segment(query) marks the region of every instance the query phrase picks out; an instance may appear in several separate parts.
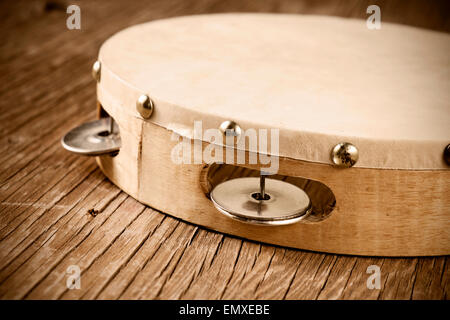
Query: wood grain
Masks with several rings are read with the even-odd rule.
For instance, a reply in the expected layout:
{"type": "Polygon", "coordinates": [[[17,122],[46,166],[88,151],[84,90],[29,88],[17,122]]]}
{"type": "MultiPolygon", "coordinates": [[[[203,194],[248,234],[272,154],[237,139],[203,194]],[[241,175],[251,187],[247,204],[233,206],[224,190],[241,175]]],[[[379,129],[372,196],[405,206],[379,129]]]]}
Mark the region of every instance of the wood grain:
{"type": "MultiPolygon", "coordinates": [[[[450,291],[450,277],[448,257],[419,258],[362,258],[324,254],[283,248],[246,241],[205,230],[170,217],[142,205],[122,192],[105,178],[91,158],[82,158],[63,151],[58,140],[68,129],[95,117],[95,86],[90,76],[90,68],[100,45],[107,37],[129,25],[154,19],[185,14],[234,11],[299,12],[364,17],[368,1],[349,1],[342,7],[342,2],[286,1],[243,2],[239,1],[199,1],[192,3],[181,1],[144,1],[140,2],[108,1],[79,1],[82,12],[82,31],[68,31],[65,26],[67,1],[25,1],[1,2],[0,19],[1,26],[0,73],[0,295],[2,299],[25,299],[116,298],[244,299],[448,299],[450,291]],[[80,290],[66,290],[67,266],[78,263],[82,272],[80,290]],[[368,290],[366,268],[374,264],[381,267],[381,290],[368,290]],[[96,217],[90,216],[87,211],[93,208],[100,211],[96,217]]],[[[415,1],[406,5],[401,1],[372,1],[382,5],[383,18],[449,32],[448,2],[415,1]]]]}

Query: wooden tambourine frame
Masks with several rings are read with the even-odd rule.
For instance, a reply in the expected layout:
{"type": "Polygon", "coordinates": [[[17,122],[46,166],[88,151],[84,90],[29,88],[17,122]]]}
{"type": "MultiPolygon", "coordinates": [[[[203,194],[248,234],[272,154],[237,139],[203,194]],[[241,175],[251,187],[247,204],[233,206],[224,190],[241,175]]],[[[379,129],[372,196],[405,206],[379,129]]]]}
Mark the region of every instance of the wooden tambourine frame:
{"type": "MultiPolygon", "coordinates": [[[[208,196],[213,184],[231,177],[233,169],[224,167],[220,175],[210,170],[219,170],[217,165],[174,164],[171,160],[171,151],[177,142],[171,139],[172,132],[142,119],[128,117],[117,108],[99,104],[99,115],[107,113],[119,124],[122,143],[121,151],[115,156],[103,156],[96,158],[100,168],[109,179],[134,198],[160,211],[189,222],[217,231],[248,239],[277,245],[323,252],[372,256],[425,256],[450,254],[450,227],[448,214],[450,209],[450,170],[392,170],[357,168],[342,169],[331,165],[319,164],[280,157],[278,175],[286,177],[290,183],[305,184],[312,179],[313,187],[304,189],[312,200],[315,212],[306,220],[285,226],[264,226],[248,224],[228,218],[217,211],[208,196]],[[330,189],[324,188],[313,182],[319,182],[330,189]]],[[[243,165],[255,171],[239,172],[238,176],[258,174],[260,165],[243,165]]]]}

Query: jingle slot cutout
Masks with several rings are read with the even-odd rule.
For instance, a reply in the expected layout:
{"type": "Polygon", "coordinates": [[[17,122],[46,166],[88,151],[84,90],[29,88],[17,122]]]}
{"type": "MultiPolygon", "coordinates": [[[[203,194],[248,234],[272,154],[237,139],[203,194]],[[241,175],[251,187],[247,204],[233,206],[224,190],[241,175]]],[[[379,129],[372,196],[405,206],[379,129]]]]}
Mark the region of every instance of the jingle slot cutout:
{"type": "Polygon", "coordinates": [[[320,222],[329,217],[336,205],[336,199],[330,188],[318,181],[297,177],[278,175],[265,176],[260,174],[261,171],[227,164],[214,164],[204,167],[204,171],[200,182],[206,196],[211,200],[218,211],[234,219],[249,223],[271,225],[280,225],[294,223],[300,221],[304,223],[320,222]],[[285,206],[280,206],[283,201],[285,206]],[[261,197],[264,192],[264,199],[261,197]]]}

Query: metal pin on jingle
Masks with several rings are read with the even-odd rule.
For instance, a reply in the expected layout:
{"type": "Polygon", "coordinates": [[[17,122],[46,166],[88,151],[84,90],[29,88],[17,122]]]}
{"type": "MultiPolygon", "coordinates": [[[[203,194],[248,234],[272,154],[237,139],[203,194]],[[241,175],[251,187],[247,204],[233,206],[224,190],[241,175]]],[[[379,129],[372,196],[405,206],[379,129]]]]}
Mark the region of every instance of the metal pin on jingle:
{"type": "Polygon", "coordinates": [[[261,174],[260,177],[260,194],[261,200],[266,200],[265,197],[265,175],[261,174]]]}

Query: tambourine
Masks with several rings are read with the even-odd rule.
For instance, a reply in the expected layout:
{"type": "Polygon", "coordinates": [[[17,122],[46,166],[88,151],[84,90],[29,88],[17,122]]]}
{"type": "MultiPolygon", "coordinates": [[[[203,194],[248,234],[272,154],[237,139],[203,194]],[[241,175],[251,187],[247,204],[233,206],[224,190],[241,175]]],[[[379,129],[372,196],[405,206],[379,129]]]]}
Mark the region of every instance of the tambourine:
{"type": "Polygon", "coordinates": [[[133,26],[114,35],[103,44],[93,68],[93,75],[97,82],[98,120],[83,124],[69,132],[62,140],[63,147],[73,152],[95,156],[102,171],[115,184],[137,200],[167,214],[210,229],[248,239],[277,245],[330,253],[383,256],[417,256],[450,254],[450,59],[450,35],[382,22],[381,30],[369,30],[364,20],[281,14],[215,14],[172,18],[133,26]]]}

